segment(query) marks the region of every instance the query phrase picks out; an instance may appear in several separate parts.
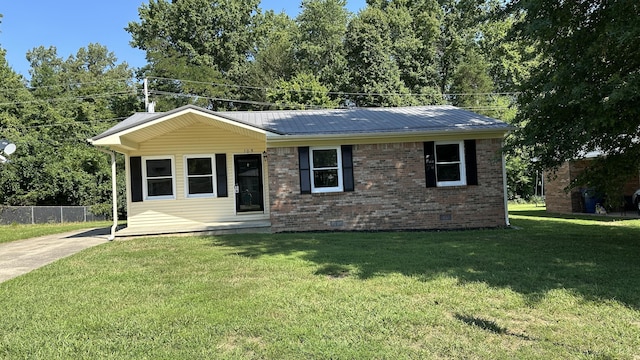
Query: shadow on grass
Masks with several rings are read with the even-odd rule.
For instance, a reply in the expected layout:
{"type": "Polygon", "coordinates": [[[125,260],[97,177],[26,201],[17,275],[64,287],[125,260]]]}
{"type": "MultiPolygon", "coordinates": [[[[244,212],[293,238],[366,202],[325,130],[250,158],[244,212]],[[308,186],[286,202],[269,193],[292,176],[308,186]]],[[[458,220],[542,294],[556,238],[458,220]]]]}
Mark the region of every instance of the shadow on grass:
{"type": "Polygon", "coordinates": [[[455,318],[459,320],[468,325],[476,327],[481,329],[487,331],[500,335],[507,334],[508,332],[506,328],[501,327],[493,321],[481,318],[468,316],[467,315],[455,314],[455,318]]]}
{"type": "Polygon", "coordinates": [[[616,300],[636,309],[640,307],[640,268],[637,264],[640,259],[640,229],[596,222],[585,225],[532,218],[522,218],[513,222],[520,230],[513,229],[431,232],[347,233],[315,233],[228,235],[214,237],[214,245],[230,246],[234,254],[253,258],[280,255],[292,255],[317,264],[316,275],[340,278],[347,276],[364,280],[375,277],[396,273],[426,281],[444,276],[454,277],[461,282],[483,282],[490,286],[508,288],[524,295],[531,302],[536,302],[553,289],[566,289],[591,300],[616,300]]]}

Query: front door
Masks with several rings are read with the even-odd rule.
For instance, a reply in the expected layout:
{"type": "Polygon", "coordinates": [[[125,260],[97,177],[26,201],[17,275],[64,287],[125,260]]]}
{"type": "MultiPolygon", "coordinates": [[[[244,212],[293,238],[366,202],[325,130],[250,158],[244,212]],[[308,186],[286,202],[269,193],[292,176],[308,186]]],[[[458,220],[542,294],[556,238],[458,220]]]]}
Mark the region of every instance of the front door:
{"type": "Polygon", "coordinates": [[[245,155],[236,155],[234,159],[235,171],[235,184],[236,208],[237,212],[264,211],[263,196],[262,165],[262,156],[258,154],[247,154],[245,155]]]}

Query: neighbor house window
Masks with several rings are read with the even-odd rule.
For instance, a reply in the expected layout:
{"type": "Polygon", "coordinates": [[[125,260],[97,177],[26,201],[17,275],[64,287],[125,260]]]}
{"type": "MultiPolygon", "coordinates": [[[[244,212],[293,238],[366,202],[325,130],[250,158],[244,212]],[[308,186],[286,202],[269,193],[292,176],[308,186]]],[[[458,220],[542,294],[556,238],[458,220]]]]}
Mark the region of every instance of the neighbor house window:
{"type": "Polygon", "coordinates": [[[323,148],[310,148],[311,187],[312,191],[317,193],[324,192],[336,192],[343,191],[342,170],[342,163],[340,147],[323,148]]]}
{"type": "Polygon", "coordinates": [[[175,184],[174,161],[173,157],[143,157],[143,182],[145,198],[148,199],[175,199],[175,184]]]}
{"type": "Polygon", "coordinates": [[[214,161],[214,157],[203,155],[193,155],[185,157],[185,166],[186,178],[185,185],[186,187],[185,192],[187,197],[211,197],[215,196],[214,187],[215,174],[214,173],[215,166],[214,161]]]}
{"type": "Polygon", "coordinates": [[[461,142],[435,142],[435,162],[436,170],[437,186],[455,186],[466,185],[466,181],[464,151],[464,143],[460,141],[461,142]]]}

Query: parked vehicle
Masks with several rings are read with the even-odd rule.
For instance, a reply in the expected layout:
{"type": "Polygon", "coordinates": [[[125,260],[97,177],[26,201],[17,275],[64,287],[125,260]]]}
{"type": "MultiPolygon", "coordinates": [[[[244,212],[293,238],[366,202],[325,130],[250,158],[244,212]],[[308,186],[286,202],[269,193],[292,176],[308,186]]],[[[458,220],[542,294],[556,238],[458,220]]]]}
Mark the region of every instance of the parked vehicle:
{"type": "Polygon", "coordinates": [[[635,206],[636,208],[640,213],[640,189],[638,189],[632,196],[632,202],[635,206]]]}

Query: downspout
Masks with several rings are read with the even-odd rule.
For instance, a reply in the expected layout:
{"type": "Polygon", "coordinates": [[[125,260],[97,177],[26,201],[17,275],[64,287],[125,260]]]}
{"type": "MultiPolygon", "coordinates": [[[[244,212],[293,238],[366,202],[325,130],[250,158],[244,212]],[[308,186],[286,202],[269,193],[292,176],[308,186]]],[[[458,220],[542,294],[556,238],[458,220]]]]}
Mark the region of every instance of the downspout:
{"type": "Polygon", "coordinates": [[[113,213],[112,215],[113,219],[113,223],[111,227],[111,231],[108,240],[112,242],[115,238],[115,235],[118,224],[117,199],[117,190],[116,167],[116,155],[114,151],[110,151],[103,149],[99,147],[95,147],[100,151],[111,156],[111,166],[112,188],[112,209],[113,213]]]}
{"type": "MultiPolygon", "coordinates": [[[[502,163],[503,186],[504,211],[505,213],[505,222],[506,226],[510,226],[510,223],[508,209],[508,187],[507,183],[506,160],[504,152],[505,151],[501,151],[502,163]]],[[[503,147],[504,145],[504,139],[503,141],[503,147]]]]}

